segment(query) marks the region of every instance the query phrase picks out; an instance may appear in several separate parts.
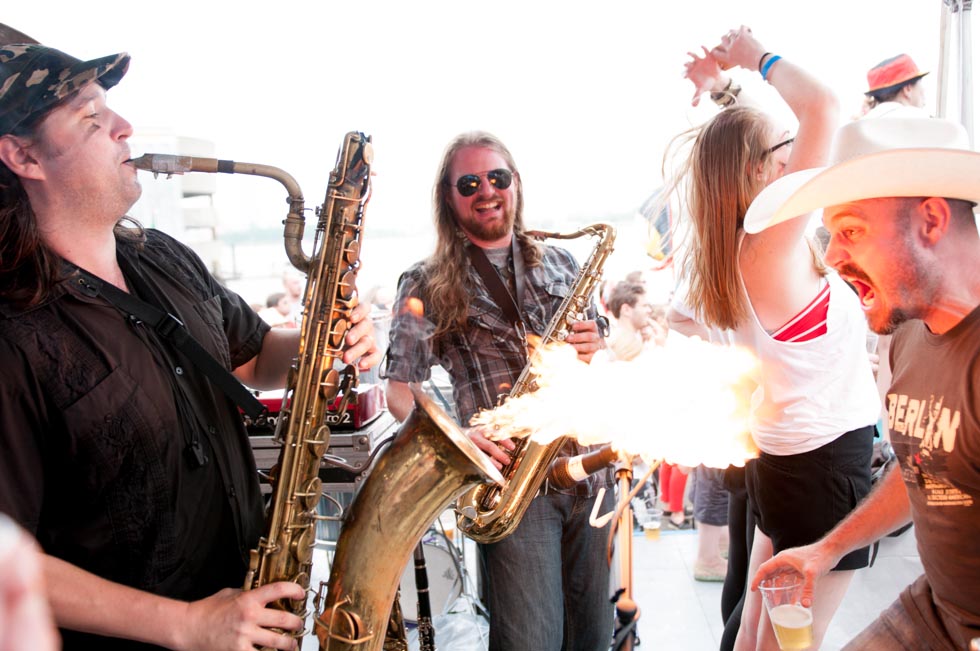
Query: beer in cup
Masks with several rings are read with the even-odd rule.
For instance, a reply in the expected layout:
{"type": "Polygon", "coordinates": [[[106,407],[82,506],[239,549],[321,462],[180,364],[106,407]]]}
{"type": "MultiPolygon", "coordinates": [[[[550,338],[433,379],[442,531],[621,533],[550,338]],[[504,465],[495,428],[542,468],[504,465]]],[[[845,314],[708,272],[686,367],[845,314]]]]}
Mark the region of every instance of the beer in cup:
{"type": "Polygon", "coordinates": [[[647,510],[647,517],[642,524],[646,538],[653,540],[659,540],[663,513],[662,509],[654,509],[656,508],[647,510]]]}
{"type": "Polygon", "coordinates": [[[807,649],[813,644],[812,623],[813,619],[811,610],[801,605],[803,586],[803,577],[794,573],[784,573],[765,579],[758,585],[780,649],[786,651],[807,649]]]}

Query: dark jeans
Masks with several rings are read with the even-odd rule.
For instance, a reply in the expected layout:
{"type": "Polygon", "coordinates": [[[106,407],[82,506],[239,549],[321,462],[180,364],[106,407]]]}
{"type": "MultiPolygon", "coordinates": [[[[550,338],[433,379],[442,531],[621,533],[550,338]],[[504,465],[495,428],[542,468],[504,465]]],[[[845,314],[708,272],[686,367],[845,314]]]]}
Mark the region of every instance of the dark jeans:
{"type": "MultiPolygon", "coordinates": [[[[588,521],[595,499],[558,494],[535,497],[514,533],[499,542],[480,546],[487,576],[487,605],[490,612],[490,651],[606,651],[610,647],[614,622],[614,608],[610,601],[609,568],[606,560],[609,525],[601,529],[591,527],[588,521]]],[[[614,494],[608,489],[600,513],[608,513],[614,506],[614,494]]]]}

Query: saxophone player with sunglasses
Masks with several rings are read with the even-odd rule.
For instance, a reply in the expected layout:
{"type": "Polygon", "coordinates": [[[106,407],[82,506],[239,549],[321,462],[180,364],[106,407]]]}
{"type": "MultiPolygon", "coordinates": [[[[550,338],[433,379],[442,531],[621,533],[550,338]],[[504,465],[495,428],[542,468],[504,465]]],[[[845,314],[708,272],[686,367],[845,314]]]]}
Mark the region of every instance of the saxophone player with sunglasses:
{"type": "MultiPolygon", "coordinates": [[[[434,254],[406,270],[399,280],[386,367],[388,407],[395,417],[403,420],[413,407],[409,385],[429,379],[431,366],[443,366],[450,375],[459,422],[465,426],[477,411],[492,408],[515,384],[527,362],[527,335],[542,336],[577,276],[579,265],[567,250],[538,243],[524,230],[522,182],[512,155],[499,139],[482,131],[459,135],[446,148],[435,182],[433,198],[437,242],[434,254]]],[[[588,525],[590,510],[599,487],[612,485],[611,472],[603,471],[563,491],[546,482],[513,533],[498,542],[480,545],[487,585],[491,650],[596,651],[610,647],[614,613],[610,603],[605,531],[588,525]]],[[[596,320],[574,322],[566,341],[575,347],[581,360],[588,361],[604,344],[596,320]]],[[[472,429],[469,435],[499,469],[509,463],[513,442],[493,443],[472,429]]],[[[561,454],[576,455],[584,450],[570,442],[561,454]]],[[[611,509],[612,493],[607,492],[605,510],[611,509]]]]}
{"type": "MultiPolygon", "coordinates": [[[[277,600],[306,598],[301,585],[281,581],[243,592],[248,550],[257,546],[265,518],[254,458],[237,403],[224,394],[245,391],[234,378],[256,389],[281,388],[299,345],[298,330],[271,330],[241,297],[222,286],[188,247],[159,231],[127,222],[126,213],[142,193],[128,144],[133,126],[108,106],[106,94],[127,72],[130,57],[125,52],[85,62],[10,32],[0,24],[0,354],[0,508],[36,537],[43,551],[42,568],[48,598],[66,650],[79,649],[295,649],[300,617],[269,605],[277,600]],[[155,325],[127,310],[135,303],[156,304],[170,317],[155,325]],[[186,354],[187,339],[193,339],[203,355],[186,354]]],[[[366,368],[378,360],[367,306],[353,313],[343,361],[366,368]]]]}

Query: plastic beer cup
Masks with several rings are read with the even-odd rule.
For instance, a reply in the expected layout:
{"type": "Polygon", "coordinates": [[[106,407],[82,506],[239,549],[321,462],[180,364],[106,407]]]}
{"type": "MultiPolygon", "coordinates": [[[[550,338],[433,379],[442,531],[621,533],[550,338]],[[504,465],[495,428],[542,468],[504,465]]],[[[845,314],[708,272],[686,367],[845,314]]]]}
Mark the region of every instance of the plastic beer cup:
{"type": "Polygon", "coordinates": [[[659,540],[663,513],[662,509],[650,509],[648,512],[648,516],[642,525],[644,530],[645,538],[653,540],[659,540]]]}
{"type": "Polygon", "coordinates": [[[813,644],[812,623],[813,619],[811,610],[801,605],[803,586],[803,577],[797,574],[785,573],[765,579],[758,585],[780,649],[784,651],[791,651],[807,649],[813,644]]]}

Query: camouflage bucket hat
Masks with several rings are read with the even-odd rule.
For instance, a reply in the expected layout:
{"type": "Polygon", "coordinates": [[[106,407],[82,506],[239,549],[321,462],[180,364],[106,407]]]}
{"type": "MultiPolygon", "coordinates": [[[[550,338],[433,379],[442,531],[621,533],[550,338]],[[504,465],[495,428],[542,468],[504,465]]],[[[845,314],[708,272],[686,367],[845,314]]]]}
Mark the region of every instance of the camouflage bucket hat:
{"type": "Polygon", "coordinates": [[[127,71],[130,59],[129,54],[121,53],[87,61],[81,61],[58,50],[38,44],[15,44],[0,46],[0,135],[8,134],[32,115],[45,112],[64,98],[89,83],[97,81],[107,90],[117,84],[127,71]]]}

